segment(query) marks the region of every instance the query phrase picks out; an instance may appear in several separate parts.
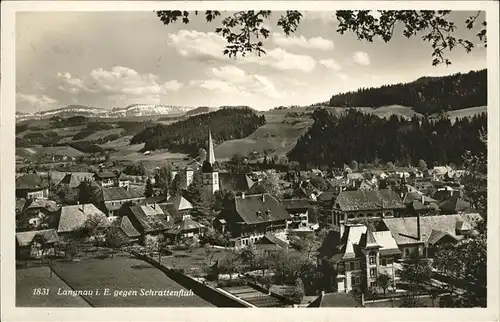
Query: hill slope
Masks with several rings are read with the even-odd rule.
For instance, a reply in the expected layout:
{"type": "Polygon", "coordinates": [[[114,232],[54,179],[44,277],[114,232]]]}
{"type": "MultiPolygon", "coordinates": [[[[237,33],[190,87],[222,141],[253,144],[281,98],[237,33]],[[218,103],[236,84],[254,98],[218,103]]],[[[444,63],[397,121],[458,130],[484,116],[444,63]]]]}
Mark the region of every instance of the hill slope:
{"type": "Polygon", "coordinates": [[[329,105],[339,107],[364,107],[368,106],[377,108],[383,106],[393,105],[412,106],[416,112],[426,115],[454,110],[486,105],[487,103],[487,69],[477,71],[471,71],[465,74],[460,73],[448,76],[438,77],[422,77],[413,82],[401,84],[388,85],[376,88],[360,89],[354,92],[350,92],[334,95],[330,100],[329,105]]]}
{"type": "Polygon", "coordinates": [[[131,140],[131,144],[145,143],[144,150],[168,149],[172,152],[179,152],[195,155],[199,148],[205,148],[209,129],[210,129],[215,143],[230,140],[243,138],[249,135],[259,127],[265,123],[265,118],[259,116],[252,110],[248,108],[225,108],[214,112],[192,116],[190,118],[167,125],[159,124],[155,126],[147,128],[134,136],[131,140]]]}

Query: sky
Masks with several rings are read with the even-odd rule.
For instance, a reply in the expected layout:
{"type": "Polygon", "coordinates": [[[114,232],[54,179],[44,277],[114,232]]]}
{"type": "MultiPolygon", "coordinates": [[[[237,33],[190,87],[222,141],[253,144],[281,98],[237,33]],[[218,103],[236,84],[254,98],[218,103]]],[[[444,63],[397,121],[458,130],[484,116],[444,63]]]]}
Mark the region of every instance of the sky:
{"type": "MultiPolygon", "coordinates": [[[[209,24],[200,16],[193,18],[190,24],[177,23],[166,26],[157,18],[155,12],[17,12],[16,17],[16,111],[30,113],[77,104],[102,108],[124,107],[133,104],[157,104],[183,106],[247,105],[260,111],[283,105],[307,105],[329,100],[333,94],[361,88],[411,81],[423,76],[438,76],[486,68],[486,49],[478,45],[469,55],[461,47],[445,54],[452,62],[452,66],[432,66],[431,47],[418,36],[408,39],[403,36],[401,27],[396,29],[394,38],[388,44],[378,39],[372,43],[359,41],[354,34],[341,34],[336,32],[337,22],[333,12],[304,12],[298,30],[288,38],[276,24],[281,13],[275,12],[265,24],[271,31],[271,36],[264,41],[265,56],[231,59],[221,53],[227,43],[213,30],[220,25],[220,18],[209,24]]],[[[478,42],[475,36],[476,30],[466,30],[464,20],[475,12],[455,11],[449,16],[457,25],[456,36],[478,42]]]]}

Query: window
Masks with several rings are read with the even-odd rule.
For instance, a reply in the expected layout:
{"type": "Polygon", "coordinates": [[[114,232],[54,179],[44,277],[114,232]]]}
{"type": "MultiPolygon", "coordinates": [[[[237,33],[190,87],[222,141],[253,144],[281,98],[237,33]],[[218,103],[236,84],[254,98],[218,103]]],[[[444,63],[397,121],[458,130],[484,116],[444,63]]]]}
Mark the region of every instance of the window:
{"type": "Polygon", "coordinates": [[[352,270],[350,271],[355,270],[355,262],[350,262],[349,265],[349,269],[352,270]]]}
{"type": "Polygon", "coordinates": [[[375,252],[371,252],[369,255],[369,265],[375,265],[376,263],[376,254],[375,252]]]}
{"type": "Polygon", "coordinates": [[[370,282],[370,288],[372,289],[376,287],[376,282],[370,282]]]}
{"type": "Polygon", "coordinates": [[[351,278],[351,286],[354,286],[358,284],[358,280],[357,276],[352,275],[351,278]]]}
{"type": "Polygon", "coordinates": [[[391,257],[392,258],[387,258],[386,261],[387,266],[388,265],[392,265],[393,263],[393,258],[391,257]]]}
{"type": "Polygon", "coordinates": [[[387,260],[384,258],[382,258],[381,261],[381,265],[383,266],[387,266],[387,260]]]}
{"type": "Polygon", "coordinates": [[[375,268],[371,268],[370,271],[370,276],[372,277],[376,277],[377,275],[377,269],[375,268]]]}

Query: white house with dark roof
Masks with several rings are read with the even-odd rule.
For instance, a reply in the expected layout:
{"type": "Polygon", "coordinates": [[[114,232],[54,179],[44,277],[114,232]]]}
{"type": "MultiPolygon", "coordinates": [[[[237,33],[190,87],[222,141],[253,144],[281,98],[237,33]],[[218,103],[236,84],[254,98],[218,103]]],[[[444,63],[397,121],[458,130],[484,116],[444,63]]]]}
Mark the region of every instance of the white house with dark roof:
{"type": "Polygon", "coordinates": [[[309,210],[313,207],[311,203],[308,199],[283,199],[281,202],[292,218],[288,222],[288,229],[296,229],[307,228],[309,223],[309,210]]]}
{"type": "Polygon", "coordinates": [[[122,205],[126,203],[131,203],[135,204],[140,202],[145,201],[145,196],[135,191],[131,190],[121,187],[110,187],[106,188],[102,188],[96,191],[95,195],[95,199],[98,207],[110,217],[117,216],[122,205]]]}
{"type": "Polygon", "coordinates": [[[288,221],[292,218],[283,205],[274,197],[269,193],[250,195],[243,194],[234,198],[234,199],[221,213],[218,220],[224,224],[220,229],[226,231],[230,231],[237,245],[247,246],[253,244],[262,238],[267,232],[275,232],[273,233],[284,232],[288,227],[288,221]]]}
{"type": "Polygon", "coordinates": [[[48,254],[54,254],[54,247],[59,241],[59,237],[57,233],[54,229],[46,229],[44,230],[36,230],[32,231],[20,232],[16,233],[16,257],[21,258],[29,258],[27,257],[35,258],[40,257],[43,253],[48,254]]]}
{"type": "Polygon", "coordinates": [[[391,277],[393,281],[397,281],[395,262],[396,258],[400,255],[400,251],[396,242],[389,231],[374,232],[366,226],[362,224],[347,224],[342,230],[344,234],[340,235],[333,231],[327,236],[319,250],[318,261],[318,265],[325,279],[323,282],[333,290],[339,292],[348,292],[354,290],[366,290],[376,288],[375,280],[379,274],[387,274],[391,277]]]}
{"type": "Polygon", "coordinates": [[[44,180],[38,175],[34,173],[28,173],[30,174],[25,174],[16,178],[16,185],[15,190],[16,198],[35,199],[47,199],[49,194],[48,187],[48,182],[44,180]]]}

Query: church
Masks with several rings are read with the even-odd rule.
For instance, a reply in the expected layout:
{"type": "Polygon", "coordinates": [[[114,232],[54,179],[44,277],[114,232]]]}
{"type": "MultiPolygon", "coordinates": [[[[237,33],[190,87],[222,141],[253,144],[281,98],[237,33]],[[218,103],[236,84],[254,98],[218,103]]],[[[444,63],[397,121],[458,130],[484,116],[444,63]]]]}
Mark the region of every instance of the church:
{"type": "Polygon", "coordinates": [[[215,158],[214,147],[210,129],[209,131],[208,136],[208,143],[206,160],[203,162],[202,169],[202,178],[203,185],[207,191],[213,194],[220,189],[219,184],[219,174],[215,167],[215,158]]]}

